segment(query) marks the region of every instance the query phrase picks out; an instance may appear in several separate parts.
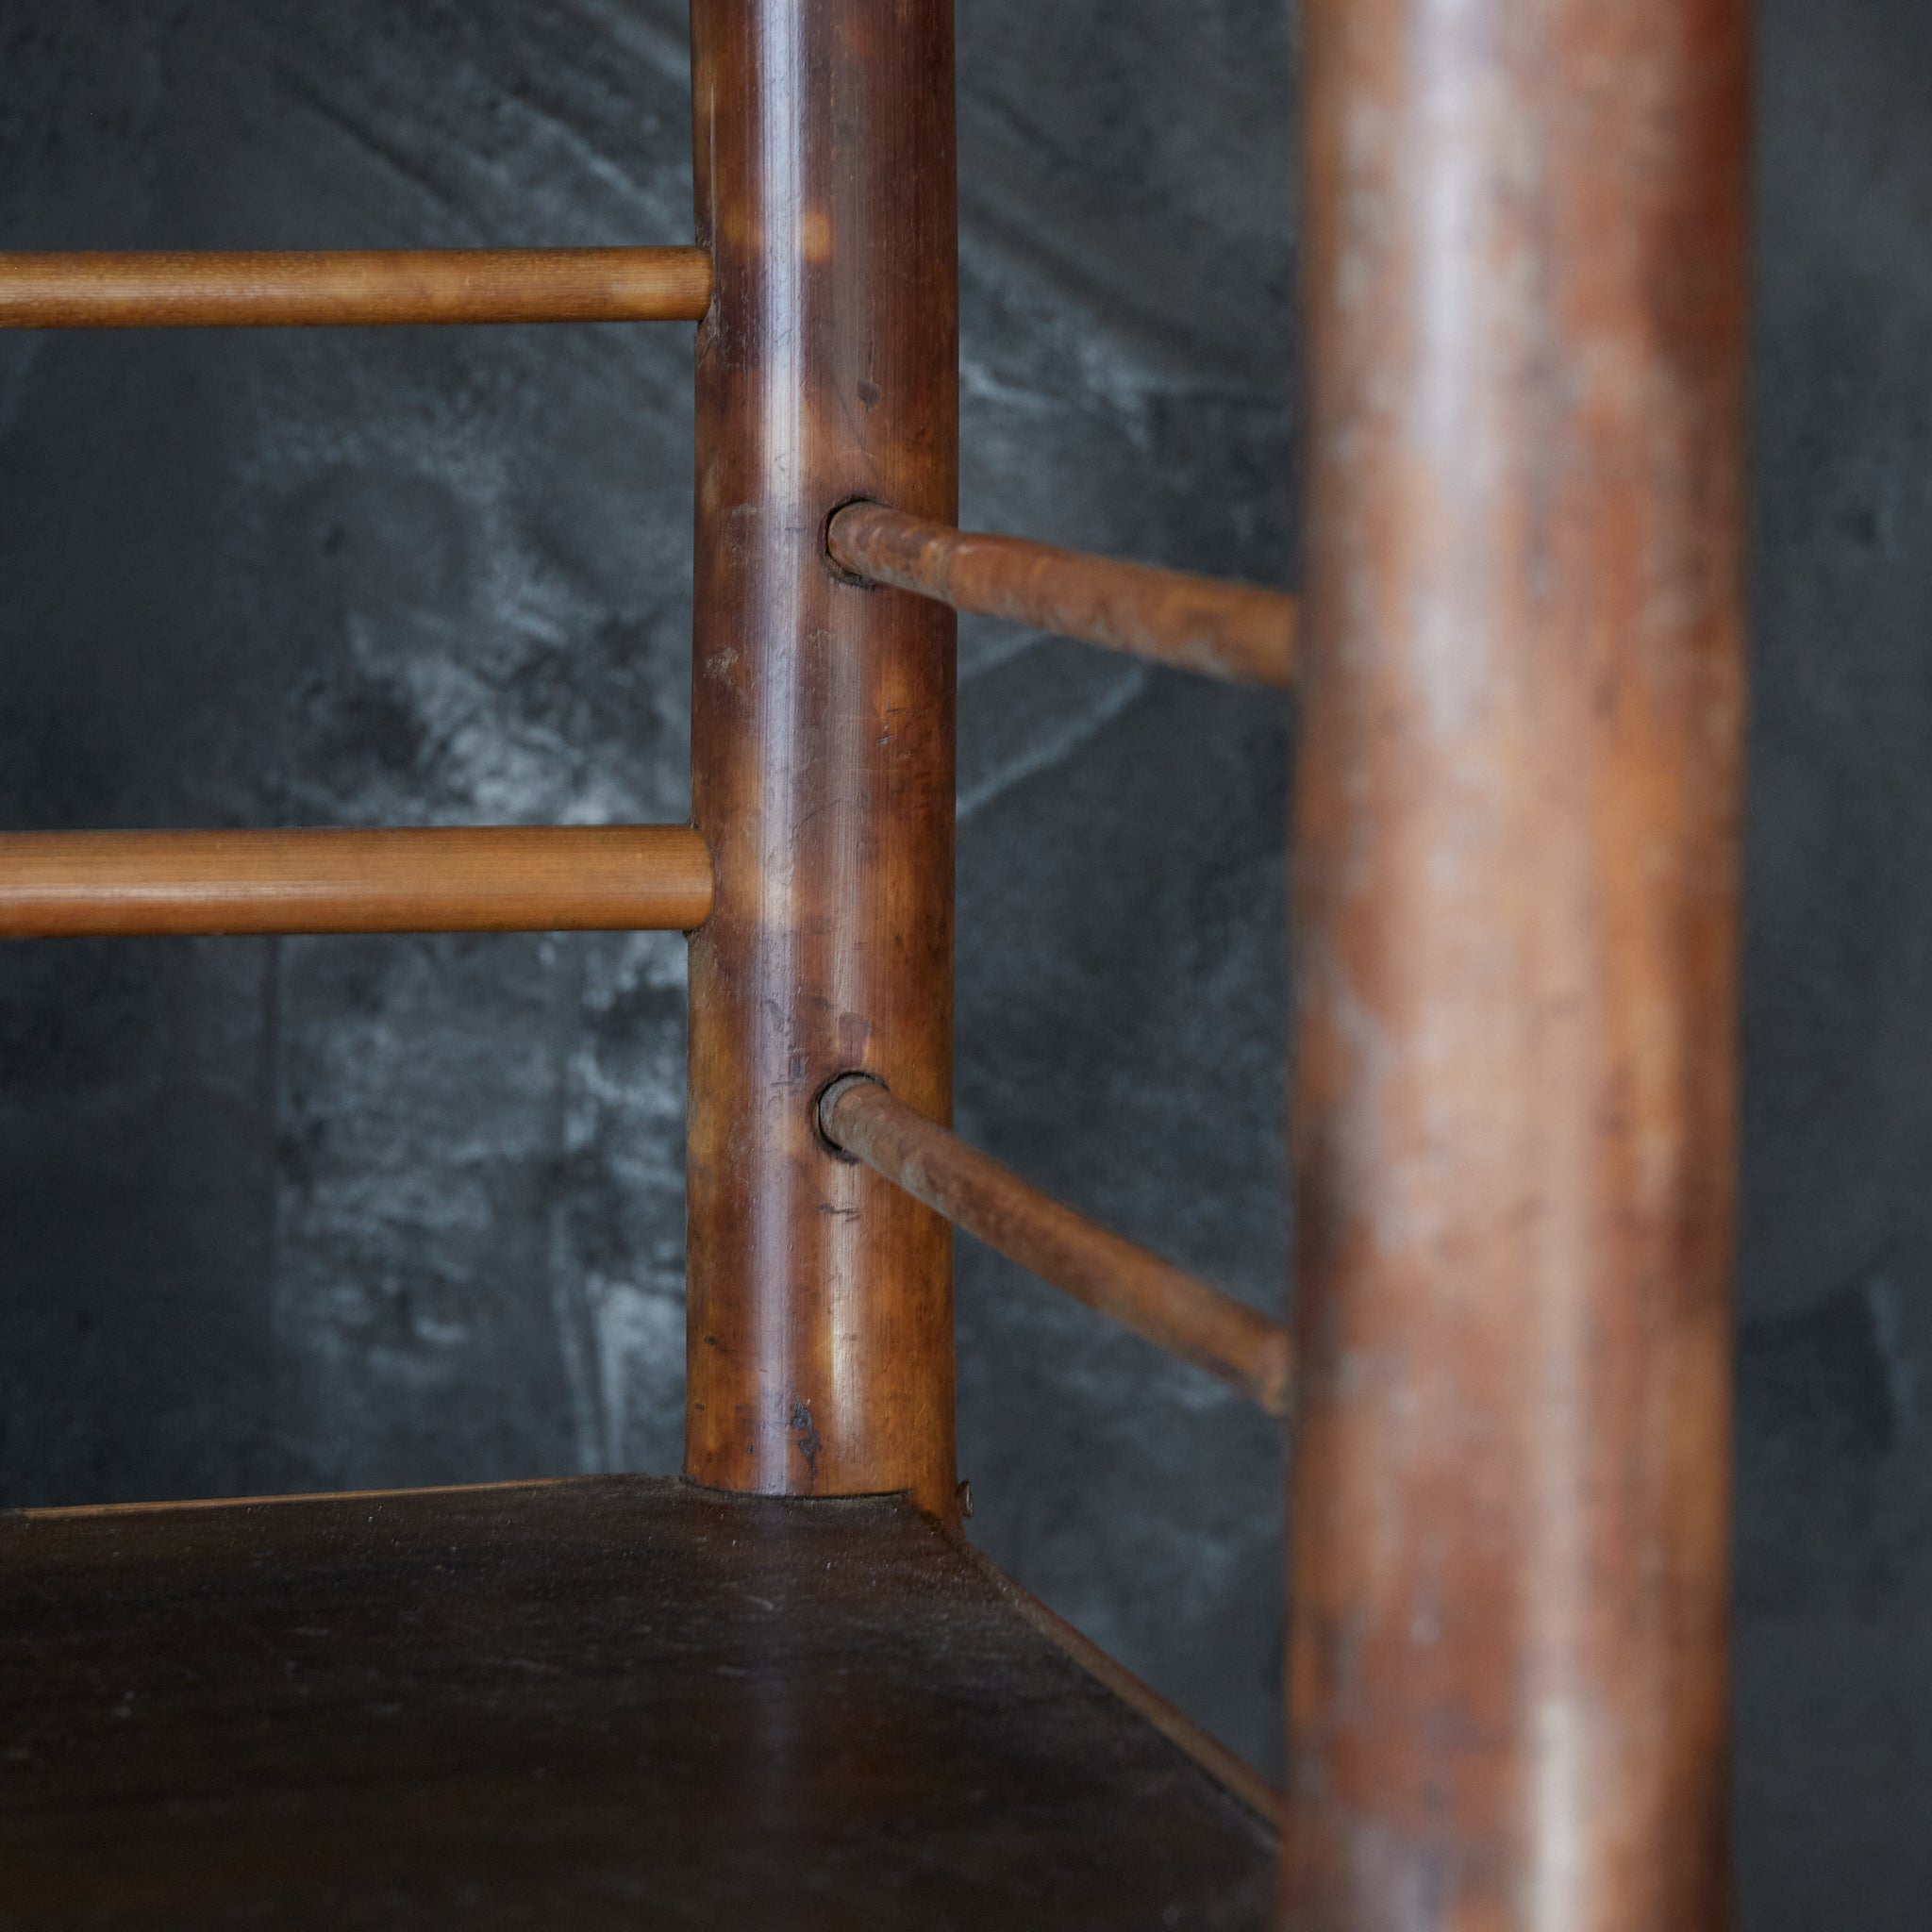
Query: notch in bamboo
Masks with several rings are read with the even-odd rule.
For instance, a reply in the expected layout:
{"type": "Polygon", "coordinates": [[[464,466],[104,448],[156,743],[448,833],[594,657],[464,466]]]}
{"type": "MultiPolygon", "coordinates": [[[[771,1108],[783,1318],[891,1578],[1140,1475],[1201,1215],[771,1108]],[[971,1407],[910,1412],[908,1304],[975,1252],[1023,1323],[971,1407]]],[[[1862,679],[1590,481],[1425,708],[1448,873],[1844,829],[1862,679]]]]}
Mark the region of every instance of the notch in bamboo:
{"type": "Polygon", "coordinates": [[[970,613],[1002,619],[1229,681],[1282,688],[1293,682],[1298,608],[1293,596],[1263,588],[1113,560],[1008,536],[969,533],[877,504],[864,501],[841,508],[826,526],[828,554],[840,570],[869,584],[897,588],[970,613]]]}
{"type": "Polygon", "coordinates": [[[819,1104],[819,1124],[826,1140],[1005,1257],[1180,1358],[1216,1375],[1276,1417],[1286,1415],[1291,1395],[1290,1341],[1280,1325],[1153,1253],[1069,1209],[899,1100],[869,1075],[852,1074],[831,1084],[819,1104]]]}
{"type": "Polygon", "coordinates": [[[367,829],[30,833],[0,835],[0,939],[100,936],[555,930],[692,930],[709,915],[712,891],[709,851],[697,832],[681,824],[599,827],[367,829]]]}
{"type": "Polygon", "coordinates": [[[577,323],[702,319],[711,299],[712,269],[708,253],[696,247],[213,253],[0,253],[0,328],[66,328],[577,323]]]}

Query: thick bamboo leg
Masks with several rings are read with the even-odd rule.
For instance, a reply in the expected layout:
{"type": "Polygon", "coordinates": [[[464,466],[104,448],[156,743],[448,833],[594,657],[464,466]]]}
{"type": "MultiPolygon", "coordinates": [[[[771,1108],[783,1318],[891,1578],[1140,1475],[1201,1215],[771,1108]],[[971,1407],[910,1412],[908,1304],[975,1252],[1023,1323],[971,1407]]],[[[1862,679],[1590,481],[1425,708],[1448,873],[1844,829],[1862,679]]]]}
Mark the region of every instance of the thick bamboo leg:
{"type": "Polygon", "coordinates": [[[719,1488],[811,1495],[906,1490],[938,1513],[955,1508],[950,1231],[941,1217],[816,1138],[815,1097],[840,1073],[870,1071],[930,1119],[950,1120],[955,618],[936,603],[841,581],[825,558],[825,524],[841,503],[871,496],[951,523],[957,495],[957,294],[951,0],[693,0],[693,73],[699,240],[715,254],[716,299],[698,339],[694,817],[715,853],[715,913],[691,946],[687,1472],[719,1488]]]}
{"type": "Polygon", "coordinates": [[[1707,1932],[1727,1923],[1726,1601],[1740,649],[1740,451],[1746,75],[1744,0],[1310,0],[1306,28],[1314,486],[1298,827],[1301,1430],[1294,1476],[1287,1924],[1307,1932],[1707,1932]]]}

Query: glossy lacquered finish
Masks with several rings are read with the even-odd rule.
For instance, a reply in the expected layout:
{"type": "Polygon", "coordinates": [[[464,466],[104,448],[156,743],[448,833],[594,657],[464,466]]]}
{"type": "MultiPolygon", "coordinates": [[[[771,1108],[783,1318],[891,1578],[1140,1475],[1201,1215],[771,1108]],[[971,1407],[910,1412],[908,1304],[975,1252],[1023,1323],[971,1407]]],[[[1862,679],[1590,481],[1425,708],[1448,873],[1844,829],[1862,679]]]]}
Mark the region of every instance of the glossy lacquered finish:
{"type": "Polygon", "coordinates": [[[63,328],[474,324],[698,320],[709,303],[710,259],[701,248],[664,248],[208,253],[0,253],[0,328],[63,328]]]}
{"type": "Polygon", "coordinates": [[[714,254],[718,290],[698,339],[693,770],[694,815],[716,861],[716,910],[691,950],[687,1471],[718,1488],[819,1495],[907,1489],[936,1513],[952,1509],[955,1482],[950,1232],[941,1217],[865,1169],[839,1160],[816,1137],[814,1101],[844,1071],[874,1072],[930,1119],[951,1118],[955,618],[931,601],[840,582],[825,558],[825,522],[847,500],[877,496],[951,522],[957,491],[957,263],[951,6],[941,0],[697,0],[691,10],[699,240],[714,254]]]}
{"type": "Polygon", "coordinates": [[[836,1083],[822,1101],[821,1119],[826,1138],[1007,1257],[1164,1349],[1224,1380],[1274,1415],[1287,1414],[1291,1377],[1290,1341],[1282,1327],[1238,1300],[1054,1200],[983,1153],[907,1106],[874,1080],[854,1076],[836,1083]]]}
{"type": "Polygon", "coordinates": [[[1084,1647],[997,1573],[898,1498],[808,1502],[725,1496],[675,1483],[614,1476],[481,1490],[0,1517],[0,1918],[9,1928],[256,1925],[395,1932],[703,1927],[853,1932],[1048,1926],[1259,1932],[1272,1885],[1274,1837],[1261,1791],[1173,1714],[1149,1723],[1146,1693],[1089,1668],[1084,1647]]]}
{"type": "Polygon", "coordinates": [[[1293,678],[1297,602],[1285,592],[1105,558],[1013,537],[965,532],[883,504],[855,504],[838,512],[827,530],[830,552],[840,567],[868,582],[896,587],[944,603],[957,611],[1007,620],[1227,680],[1285,688],[1293,678]]]}
{"type": "Polygon", "coordinates": [[[0,939],[118,935],[257,934],[696,928],[708,915],[712,895],[710,859],[702,837],[686,825],[34,833],[0,835],[0,939]]]}
{"type": "Polygon", "coordinates": [[[1303,1932],[1708,1932],[1727,1924],[1726,1604],[1740,742],[1746,35],[1744,0],[1312,0],[1306,15],[1312,492],[1297,847],[1300,1437],[1294,1468],[1287,1924],[1303,1932]]]}

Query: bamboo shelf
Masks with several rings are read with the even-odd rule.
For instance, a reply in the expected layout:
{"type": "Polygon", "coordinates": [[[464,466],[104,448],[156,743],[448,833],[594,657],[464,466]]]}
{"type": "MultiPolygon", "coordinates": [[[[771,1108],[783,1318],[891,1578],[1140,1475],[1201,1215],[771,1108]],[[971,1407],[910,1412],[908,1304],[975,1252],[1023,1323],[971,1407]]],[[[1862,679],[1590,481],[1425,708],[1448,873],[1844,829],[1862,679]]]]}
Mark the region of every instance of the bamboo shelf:
{"type": "Polygon", "coordinates": [[[1303,85],[1309,578],[1305,597],[958,529],[958,251],[952,0],[691,0],[695,234],[675,247],[327,254],[0,255],[0,328],[695,323],[691,824],[0,835],[0,937],[658,927],[689,935],[685,1483],[619,1478],[494,1490],[0,1516],[0,1926],[329,1926],[1260,1927],[1351,1932],[1714,1932],[1730,1923],[1725,1611],[1742,618],[1746,8],[1725,0],[1307,0],[1303,85]],[[1273,1318],[1277,1283],[1231,1294],[1057,1204],[952,1134],[957,611],[1013,620],[1296,698],[1296,1332],[1273,1318]],[[956,1464],[952,1241],[957,1225],[1293,1425],[1285,1801],[971,1553],[956,1464]]]}

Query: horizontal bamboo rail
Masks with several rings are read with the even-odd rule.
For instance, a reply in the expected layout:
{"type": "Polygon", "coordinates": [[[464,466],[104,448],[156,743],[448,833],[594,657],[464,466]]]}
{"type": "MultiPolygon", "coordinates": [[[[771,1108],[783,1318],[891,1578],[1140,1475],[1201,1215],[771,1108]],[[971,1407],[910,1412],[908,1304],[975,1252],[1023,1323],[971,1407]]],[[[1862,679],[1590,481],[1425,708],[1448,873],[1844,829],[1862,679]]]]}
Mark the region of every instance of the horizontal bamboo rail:
{"type": "Polygon", "coordinates": [[[58,328],[583,323],[702,319],[711,299],[712,267],[708,252],[693,247],[234,253],[0,253],[0,328],[58,328]]]}
{"type": "Polygon", "coordinates": [[[602,827],[364,829],[152,832],[58,832],[0,835],[0,939],[97,936],[549,930],[694,929],[709,915],[712,892],[710,858],[702,836],[685,825],[602,827]]]}
{"type": "Polygon", "coordinates": [[[1285,592],[1094,557],[1022,539],[970,533],[869,502],[850,504],[834,514],[827,526],[827,548],[836,566],[865,583],[893,587],[948,605],[958,611],[1002,619],[1231,681],[1286,688],[1294,676],[1298,601],[1285,592]]]}
{"type": "Polygon", "coordinates": [[[1290,1402],[1291,1344],[1283,1328],[1239,1301],[1066,1208],[899,1100],[870,1076],[855,1074],[831,1084],[819,1104],[819,1124],[827,1142],[862,1162],[967,1232],[1049,1283],[1174,1355],[1220,1377],[1276,1417],[1286,1414],[1290,1402]]]}

